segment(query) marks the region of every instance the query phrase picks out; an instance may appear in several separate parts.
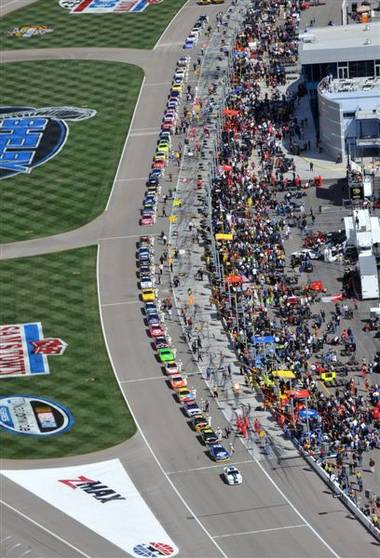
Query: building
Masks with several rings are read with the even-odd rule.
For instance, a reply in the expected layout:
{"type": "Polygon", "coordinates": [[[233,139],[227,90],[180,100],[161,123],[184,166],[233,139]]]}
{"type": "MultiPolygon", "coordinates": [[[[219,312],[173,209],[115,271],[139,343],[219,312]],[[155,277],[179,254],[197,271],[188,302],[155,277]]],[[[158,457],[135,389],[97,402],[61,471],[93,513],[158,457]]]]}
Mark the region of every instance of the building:
{"type": "Polygon", "coordinates": [[[380,77],[375,77],[344,79],[333,79],[329,77],[323,79],[318,86],[318,101],[320,136],[320,140],[323,147],[332,157],[343,160],[346,153],[352,157],[365,156],[375,156],[380,154],[380,77]]]}
{"type": "Polygon", "coordinates": [[[308,28],[305,33],[299,35],[299,58],[302,69],[302,74],[309,89],[316,89],[318,83],[325,77],[330,75],[335,79],[342,79],[372,77],[380,77],[380,22],[376,21],[369,24],[355,24],[339,26],[330,26],[318,28],[308,28]]]}
{"type": "Polygon", "coordinates": [[[344,160],[346,153],[353,157],[377,156],[380,152],[380,21],[367,24],[355,24],[339,26],[330,26],[319,28],[310,28],[300,36],[299,55],[304,81],[312,97],[318,97],[319,131],[321,146],[330,156],[337,160],[344,160]]]}

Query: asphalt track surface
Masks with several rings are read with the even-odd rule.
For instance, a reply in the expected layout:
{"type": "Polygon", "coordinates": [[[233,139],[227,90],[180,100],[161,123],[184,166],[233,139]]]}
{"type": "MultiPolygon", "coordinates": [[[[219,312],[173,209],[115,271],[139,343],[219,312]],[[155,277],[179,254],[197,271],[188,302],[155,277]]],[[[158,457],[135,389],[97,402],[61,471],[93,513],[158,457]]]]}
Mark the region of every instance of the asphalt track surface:
{"type": "MultiPolygon", "coordinates": [[[[164,33],[153,52],[113,49],[76,49],[4,52],[3,61],[62,59],[83,59],[112,60],[138,64],[145,69],[145,79],[107,210],[93,222],[77,230],[53,237],[1,246],[1,258],[33,255],[98,243],[98,275],[99,299],[105,336],[113,366],[121,388],[139,425],[139,432],[130,440],[119,446],[94,454],[64,459],[0,463],[1,468],[27,468],[72,465],[119,457],[141,494],[179,548],[182,558],[248,558],[253,557],[272,558],[373,557],[378,556],[379,549],[370,536],[331,495],[323,484],[301,459],[286,461],[274,468],[267,462],[256,462],[237,444],[233,462],[238,463],[244,477],[244,485],[232,488],[224,485],[219,477],[223,467],[212,463],[194,434],[190,430],[162,377],[161,369],[150,349],[136,286],[135,252],[138,236],[144,232],[137,224],[145,180],[150,164],[171,78],[182,42],[196,17],[206,9],[188,3],[164,33]]],[[[2,502],[0,555],[7,558],[36,557],[117,557],[125,555],[122,551],[17,485],[2,477],[0,488],[2,502]]],[[[179,325],[173,321],[169,327],[174,340],[179,336],[179,325]]],[[[186,349],[178,343],[179,354],[184,362],[189,360],[186,349]]],[[[148,233],[157,233],[166,226],[161,222],[148,233]]],[[[220,5],[207,10],[210,14],[220,10],[220,5]]],[[[201,382],[195,379],[194,386],[201,390],[201,382]]],[[[221,416],[217,423],[224,425],[221,416]]]]}

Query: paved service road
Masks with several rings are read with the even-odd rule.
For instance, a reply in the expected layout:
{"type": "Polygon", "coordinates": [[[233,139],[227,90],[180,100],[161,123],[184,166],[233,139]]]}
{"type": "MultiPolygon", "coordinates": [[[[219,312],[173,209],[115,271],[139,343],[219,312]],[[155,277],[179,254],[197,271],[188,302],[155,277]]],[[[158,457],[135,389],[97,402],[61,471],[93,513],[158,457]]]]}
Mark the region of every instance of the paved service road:
{"type": "MultiPolygon", "coordinates": [[[[98,272],[100,305],[106,340],[121,388],[140,427],[140,433],[123,445],[96,454],[61,460],[21,463],[22,467],[58,466],[102,460],[106,457],[119,457],[144,498],[177,545],[183,558],[314,557],[378,556],[378,550],[371,538],[357,522],[347,518],[349,512],[326,491],[324,486],[302,460],[285,462],[273,472],[268,465],[253,461],[245,449],[237,444],[233,461],[239,464],[245,481],[241,487],[226,487],[221,480],[222,467],[212,463],[173,400],[149,345],[136,286],[135,252],[138,235],[144,231],[136,225],[142,196],[171,77],[183,39],[202,8],[193,5],[184,8],[163,36],[153,52],[78,49],[4,52],[5,61],[45,59],[77,58],[117,60],[139,64],[145,69],[146,77],[108,208],[102,216],[78,230],[48,239],[41,239],[2,247],[2,257],[25,256],[95,243],[99,244],[98,272]]],[[[2,499],[26,515],[22,516],[7,507],[3,508],[3,520],[11,543],[21,544],[4,555],[10,558],[22,558],[26,543],[32,547],[27,555],[44,557],[66,556],[117,557],[123,555],[121,551],[11,482],[2,477],[2,499]],[[50,534],[27,520],[28,516],[55,534],[50,534]]],[[[179,343],[179,325],[174,321],[169,327],[183,362],[190,361],[185,346],[179,343]]],[[[162,220],[148,232],[156,234],[168,225],[162,220]]],[[[194,386],[202,393],[202,382],[195,377],[194,386]]],[[[20,463],[6,462],[7,467],[20,467],[20,463]]],[[[210,8],[209,13],[219,12],[220,6],[210,8]]],[[[215,418],[222,427],[223,421],[221,415],[215,418]]]]}

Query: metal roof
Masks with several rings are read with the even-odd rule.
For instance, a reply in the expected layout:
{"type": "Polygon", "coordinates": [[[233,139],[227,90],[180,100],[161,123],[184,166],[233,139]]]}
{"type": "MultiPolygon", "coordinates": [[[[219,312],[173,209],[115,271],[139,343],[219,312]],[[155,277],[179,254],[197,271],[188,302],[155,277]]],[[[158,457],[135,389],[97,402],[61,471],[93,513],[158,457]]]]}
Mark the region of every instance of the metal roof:
{"type": "Polygon", "coordinates": [[[301,64],[312,64],[348,61],[380,59],[380,22],[372,22],[368,24],[354,24],[343,26],[331,26],[316,28],[312,27],[300,34],[299,55],[301,64]]]}

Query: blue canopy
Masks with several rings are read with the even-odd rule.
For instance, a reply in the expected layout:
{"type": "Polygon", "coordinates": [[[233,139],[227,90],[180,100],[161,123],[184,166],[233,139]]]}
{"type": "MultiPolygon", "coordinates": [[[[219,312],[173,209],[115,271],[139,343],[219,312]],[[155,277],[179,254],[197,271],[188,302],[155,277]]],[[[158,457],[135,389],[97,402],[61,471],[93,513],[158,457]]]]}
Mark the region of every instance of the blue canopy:
{"type": "Polygon", "coordinates": [[[315,418],[318,416],[318,412],[314,409],[302,409],[299,414],[300,418],[303,419],[311,418],[315,418]]]}
{"type": "Polygon", "coordinates": [[[253,336],[252,335],[251,340],[253,343],[266,344],[275,343],[275,338],[272,336],[253,336]]]}

